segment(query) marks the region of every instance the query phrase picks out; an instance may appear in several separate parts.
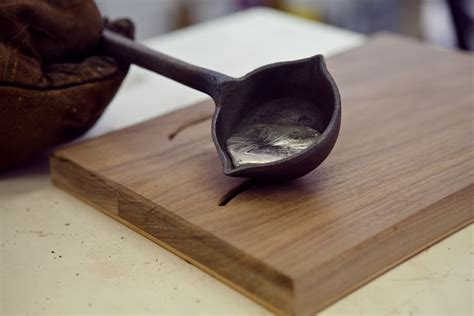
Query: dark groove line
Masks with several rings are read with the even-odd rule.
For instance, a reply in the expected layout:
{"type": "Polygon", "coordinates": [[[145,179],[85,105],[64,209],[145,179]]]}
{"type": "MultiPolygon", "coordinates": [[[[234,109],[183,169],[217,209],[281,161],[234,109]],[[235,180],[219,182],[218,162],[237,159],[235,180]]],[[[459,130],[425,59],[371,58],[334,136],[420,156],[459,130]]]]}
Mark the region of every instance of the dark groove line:
{"type": "Polygon", "coordinates": [[[194,125],[204,122],[212,118],[212,115],[209,116],[198,118],[190,122],[184,124],[176,129],[174,132],[169,134],[168,138],[170,139],[168,140],[173,140],[177,135],[186,129],[193,126],[194,125]]]}
{"type": "Polygon", "coordinates": [[[256,185],[256,181],[250,179],[243,182],[237,186],[228,191],[220,200],[218,204],[220,206],[224,206],[228,204],[229,202],[240,194],[256,185]]]}

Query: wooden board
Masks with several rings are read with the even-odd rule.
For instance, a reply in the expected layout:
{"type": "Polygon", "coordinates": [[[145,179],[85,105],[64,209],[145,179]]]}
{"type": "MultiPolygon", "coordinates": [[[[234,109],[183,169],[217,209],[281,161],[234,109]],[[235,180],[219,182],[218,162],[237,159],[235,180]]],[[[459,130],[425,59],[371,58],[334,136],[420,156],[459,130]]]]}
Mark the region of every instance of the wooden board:
{"type": "Polygon", "coordinates": [[[210,135],[210,117],[214,106],[207,102],[58,151],[50,158],[53,184],[75,195],[242,292],[272,310],[284,314],[306,314],[317,311],[431,244],[473,221],[472,199],[473,181],[472,129],[473,83],[473,56],[432,48],[413,41],[386,34],[377,36],[361,47],[329,59],[328,66],[340,87],[343,107],[342,130],[334,151],[316,171],[294,182],[247,188],[224,206],[219,206],[222,199],[246,180],[224,177],[210,135]]]}

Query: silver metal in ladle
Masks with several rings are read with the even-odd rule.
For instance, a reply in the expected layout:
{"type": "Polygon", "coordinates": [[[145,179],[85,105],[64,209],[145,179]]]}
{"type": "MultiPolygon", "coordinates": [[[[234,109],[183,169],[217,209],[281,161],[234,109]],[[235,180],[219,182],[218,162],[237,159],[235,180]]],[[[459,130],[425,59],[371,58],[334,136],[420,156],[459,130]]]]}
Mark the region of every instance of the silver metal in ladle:
{"type": "Polygon", "coordinates": [[[124,61],[143,67],[207,94],[214,100],[216,107],[212,122],[212,137],[223,166],[224,173],[229,176],[250,178],[262,180],[276,179],[283,180],[301,177],[316,168],[328,156],[336,141],[339,132],[341,116],[341,105],[337,86],[327,70],[323,56],[319,55],[301,60],[271,64],[257,69],[240,78],[233,78],[215,71],[193,65],[158,52],[118,34],[104,29],[102,37],[103,48],[108,54],[124,61]]]}

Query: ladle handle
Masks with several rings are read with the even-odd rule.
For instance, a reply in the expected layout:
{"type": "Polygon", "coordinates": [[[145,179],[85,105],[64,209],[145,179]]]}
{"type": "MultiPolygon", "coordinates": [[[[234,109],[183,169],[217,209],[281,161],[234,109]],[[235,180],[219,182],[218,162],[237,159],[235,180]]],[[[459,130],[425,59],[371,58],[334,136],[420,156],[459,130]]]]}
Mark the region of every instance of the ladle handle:
{"type": "Polygon", "coordinates": [[[226,81],[232,80],[232,78],[218,72],[190,64],[162,53],[153,50],[143,45],[118,34],[108,30],[104,30],[102,34],[102,48],[106,53],[119,59],[125,62],[131,63],[150,70],[187,86],[205,93],[214,98],[218,96],[221,84],[226,81]]]}

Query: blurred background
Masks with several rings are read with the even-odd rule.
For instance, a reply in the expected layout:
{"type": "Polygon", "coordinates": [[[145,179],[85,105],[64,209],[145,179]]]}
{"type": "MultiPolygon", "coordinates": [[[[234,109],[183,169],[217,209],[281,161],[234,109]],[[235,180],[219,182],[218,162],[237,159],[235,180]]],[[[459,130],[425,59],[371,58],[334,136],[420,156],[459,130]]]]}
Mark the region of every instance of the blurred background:
{"type": "Polygon", "coordinates": [[[211,19],[229,14],[255,6],[267,6],[295,15],[365,34],[369,34],[379,31],[392,31],[425,40],[437,45],[450,48],[458,48],[472,51],[474,47],[474,0],[133,0],[96,0],[103,15],[113,18],[127,16],[132,18],[137,24],[137,39],[147,39],[174,30],[211,19]]]}

